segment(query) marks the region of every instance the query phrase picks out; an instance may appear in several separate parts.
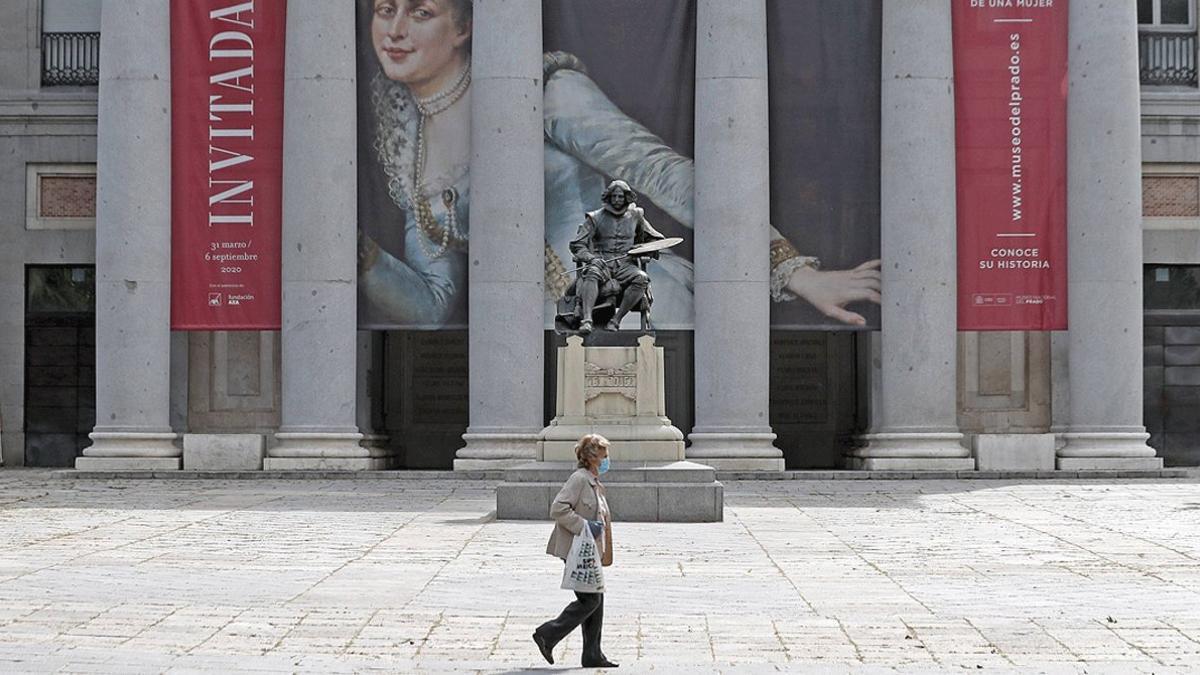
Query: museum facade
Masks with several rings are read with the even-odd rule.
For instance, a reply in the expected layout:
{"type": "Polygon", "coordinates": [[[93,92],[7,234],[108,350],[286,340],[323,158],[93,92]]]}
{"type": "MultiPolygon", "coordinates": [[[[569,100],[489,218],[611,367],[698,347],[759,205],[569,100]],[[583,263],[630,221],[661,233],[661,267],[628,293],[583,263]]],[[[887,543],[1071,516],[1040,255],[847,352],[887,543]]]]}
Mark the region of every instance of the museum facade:
{"type": "MultiPolygon", "coordinates": [[[[977,3],[972,0],[846,1],[690,0],[563,3],[552,0],[289,0],[206,0],[190,20],[165,0],[19,0],[0,9],[0,233],[0,448],[5,466],[75,466],[82,469],[496,469],[535,459],[538,436],[555,411],[556,303],[573,281],[572,239],[609,178],[628,180],[654,227],[685,242],[650,264],[657,344],[666,349],[666,413],[688,438],[687,458],[726,470],[849,468],[881,470],[1141,469],[1200,464],[1200,115],[1196,1],[977,3]],[[971,50],[1002,27],[996,66],[971,50]],[[978,225],[1002,212],[1007,231],[982,236],[978,225]],[[991,178],[1003,171],[1001,208],[991,178]],[[1003,129],[985,126],[993,108],[1003,129]]],[[[636,314],[617,332],[596,332],[590,345],[635,345],[636,314]]]]}

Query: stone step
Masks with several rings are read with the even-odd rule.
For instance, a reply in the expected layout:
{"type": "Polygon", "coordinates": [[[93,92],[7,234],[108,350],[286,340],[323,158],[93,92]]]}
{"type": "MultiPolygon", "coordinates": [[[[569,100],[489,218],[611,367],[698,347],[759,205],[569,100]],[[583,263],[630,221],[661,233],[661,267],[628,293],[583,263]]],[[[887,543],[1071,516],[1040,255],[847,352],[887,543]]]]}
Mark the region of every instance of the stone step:
{"type": "Polygon", "coordinates": [[[63,479],[111,480],[130,479],[225,480],[457,480],[478,480],[497,481],[503,478],[503,470],[454,471],[448,470],[368,470],[360,471],[338,470],[267,470],[245,471],[203,471],[189,470],[167,471],[85,471],[70,469],[52,471],[52,477],[63,479]]]}
{"type": "MultiPolygon", "coordinates": [[[[721,522],[723,518],[723,485],[715,480],[706,484],[677,482],[605,484],[607,500],[615,522],[721,522]]],[[[550,520],[549,511],[551,502],[562,486],[562,482],[530,482],[514,483],[504,482],[496,487],[497,520],[550,520]]]]}
{"type": "MultiPolygon", "coordinates": [[[[623,461],[613,464],[611,469],[603,476],[602,482],[606,485],[625,483],[710,483],[716,480],[716,472],[712,467],[688,461],[667,462],[633,461],[623,461]]],[[[513,483],[544,482],[562,484],[578,468],[574,462],[533,462],[504,470],[504,481],[513,483]]]]}
{"type": "Polygon", "coordinates": [[[984,470],[923,470],[903,471],[831,470],[747,471],[717,471],[716,479],[723,481],[796,480],[823,481],[828,480],[1001,480],[1152,479],[1173,479],[1200,478],[1200,468],[1165,468],[1146,470],[1082,470],[1014,471],[984,470]]]}

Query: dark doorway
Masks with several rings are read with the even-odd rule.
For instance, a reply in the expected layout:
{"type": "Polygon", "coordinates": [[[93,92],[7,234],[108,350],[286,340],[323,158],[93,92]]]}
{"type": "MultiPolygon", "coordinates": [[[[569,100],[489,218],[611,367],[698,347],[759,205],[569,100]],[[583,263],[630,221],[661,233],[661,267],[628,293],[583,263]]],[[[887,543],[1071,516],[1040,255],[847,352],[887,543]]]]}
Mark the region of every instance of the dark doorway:
{"type": "Polygon", "coordinates": [[[76,458],[89,443],[88,435],[95,424],[95,282],[93,266],[27,266],[26,273],[24,425],[25,437],[25,465],[39,467],[72,467],[76,458]]]}
{"type": "Polygon", "coordinates": [[[463,446],[462,436],[469,422],[468,335],[467,330],[437,330],[433,331],[385,331],[383,337],[383,423],[390,447],[396,455],[396,467],[406,469],[451,469],[456,452],[463,446]]]}
{"type": "Polygon", "coordinates": [[[1200,266],[1146,265],[1144,279],[1144,423],[1150,435],[1149,444],[1157,450],[1166,467],[1200,466],[1200,266]]]}
{"type": "Polygon", "coordinates": [[[770,422],[777,436],[776,446],[784,452],[786,469],[820,469],[841,468],[844,464],[843,457],[861,431],[857,365],[858,340],[854,332],[772,330],[770,353],[770,422]]]}

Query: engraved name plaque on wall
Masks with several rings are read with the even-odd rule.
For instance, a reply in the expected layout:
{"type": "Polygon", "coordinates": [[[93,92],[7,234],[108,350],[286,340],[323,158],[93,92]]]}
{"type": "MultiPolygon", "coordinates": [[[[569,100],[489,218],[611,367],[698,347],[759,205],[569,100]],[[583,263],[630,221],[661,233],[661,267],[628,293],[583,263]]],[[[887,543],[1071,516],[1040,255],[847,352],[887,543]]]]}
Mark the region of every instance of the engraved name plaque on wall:
{"type": "Polygon", "coordinates": [[[422,331],[407,332],[407,351],[410,379],[411,404],[408,408],[408,418],[412,424],[434,426],[464,426],[468,418],[468,358],[465,331],[422,332],[422,331]]]}
{"type": "Polygon", "coordinates": [[[820,333],[779,332],[772,333],[771,344],[770,418],[773,424],[821,424],[827,421],[829,402],[828,363],[828,344],[826,336],[820,333]]]}

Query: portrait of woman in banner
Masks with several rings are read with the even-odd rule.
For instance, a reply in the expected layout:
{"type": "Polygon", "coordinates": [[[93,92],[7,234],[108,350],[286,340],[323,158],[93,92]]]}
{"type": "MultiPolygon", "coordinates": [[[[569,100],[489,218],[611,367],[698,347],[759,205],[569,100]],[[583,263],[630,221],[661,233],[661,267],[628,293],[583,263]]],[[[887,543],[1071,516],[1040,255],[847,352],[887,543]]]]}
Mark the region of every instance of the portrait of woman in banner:
{"type": "MultiPolygon", "coordinates": [[[[359,290],[361,328],[439,328],[466,325],[470,121],[472,0],[360,0],[359,290]]],[[[609,177],[626,180],[641,199],[685,229],[693,226],[694,162],[619,108],[588,74],[587,65],[575,55],[560,51],[544,55],[546,282],[545,315],[553,317],[553,304],[571,279],[562,273],[572,266],[569,246],[586,211],[594,209],[609,177]]],[[[821,271],[815,258],[801,254],[782,233],[773,229],[770,255],[772,296],[778,303],[803,298],[827,316],[852,325],[864,322],[861,316],[845,308],[850,302],[879,302],[878,260],[844,271],[821,271]]],[[[692,262],[681,255],[666,254],[649,266],[655,292],[656,324],[662,329],[692,327],[692,262]]]]}

